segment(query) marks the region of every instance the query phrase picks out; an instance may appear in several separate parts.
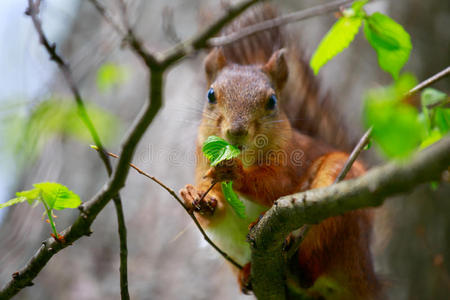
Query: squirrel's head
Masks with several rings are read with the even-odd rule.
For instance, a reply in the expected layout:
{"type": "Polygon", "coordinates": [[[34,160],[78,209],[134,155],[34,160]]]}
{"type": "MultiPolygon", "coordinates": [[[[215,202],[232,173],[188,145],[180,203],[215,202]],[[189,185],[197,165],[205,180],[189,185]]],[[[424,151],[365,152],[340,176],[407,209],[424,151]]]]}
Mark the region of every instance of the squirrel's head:
{"type": "Polygon", "coordinates": [[[280,106],[280,93],[288,77],[288,70],[286,62],[284,49],[276,51],[264,65],[240,65],[228,63],[221,49],[216,47],[207,57],[205,61],[205,70],[209,87],[206,98],[206,105],[203,116],[202,127],[203,138],[214,134],[225,139],[244,150],[254,150],[283,149],[283,145],[290,136],[290,124],[280,106]]]}

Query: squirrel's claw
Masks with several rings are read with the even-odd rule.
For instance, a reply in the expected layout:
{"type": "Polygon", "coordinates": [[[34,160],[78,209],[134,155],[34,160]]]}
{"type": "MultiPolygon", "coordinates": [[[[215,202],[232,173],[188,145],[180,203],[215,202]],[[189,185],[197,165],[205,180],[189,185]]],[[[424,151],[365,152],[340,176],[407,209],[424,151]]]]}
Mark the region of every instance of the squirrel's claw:
{"type": "Polygon", "coordinates": [[[194,211],[203,214],[212,215],[214,212],[217,205],[217,200],[213,197],[209,195],[204,196],[204,192],[199,191],[192,185],[188,184],[182,189],[179,192],[184,201],[184,203],[190,211],[194,211]]]}

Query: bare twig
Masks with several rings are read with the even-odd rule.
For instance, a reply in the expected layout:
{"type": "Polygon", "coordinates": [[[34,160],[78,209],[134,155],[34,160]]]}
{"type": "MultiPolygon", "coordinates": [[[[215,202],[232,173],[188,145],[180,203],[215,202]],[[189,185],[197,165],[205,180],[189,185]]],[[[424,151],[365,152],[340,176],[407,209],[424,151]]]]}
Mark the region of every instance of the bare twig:
{"type": "Polygon", "coordinates": [[[359,155],[364,148],[369,142],[370,140],[370,136],[372,131],[372,127],[370,127],[364,134],[359,141],[351,153],[349,157],[344,166],[336,178],[334,182],[335,183],[342,181],[350,170],[353,164],[356,160],[359,155]]]}
{"type": "Polygon", "coordinates": [[[121,28],[119,24],[118,25],[112,16],[111,16],[107,10],[101,3],[96,0],[89,0],[98,12],[104,19],[119,35],[124,36],[126,35],[126,32],[121,28]]]}
{"type": "Polygon", "coordinates": [[[443,70],[429,78],[425,80],[412,89],[411,89],[407,95],[408,96],[410,96],[415,93],[436,82],[448,75],[450,74],[450,65],[443,70]]]}
{"type": "MultiPolygon", "coordinates": [[[[111,199],[115,197],[124,186],[129,170],[129,163],[139,142],[161,108],[163,99],[162,95],[163,79],[163,74],[166,68],[195,50],[207,47],[206,42],[224,26],[258,0],[247,0],[232,7],[226,15],[213,24],[202,33],[186,42],[182,46],[176,47],[165,56],[157,56],[166,58],[162,60],[157,59],[155,55],[146,50],[133,34],[128,39],[135,53],[142,58],[149,70],[149,98],[127,133],[124,137],[117,166],[108,180],[98,193],[88,201],[83,203],[79,208],[81,212],[73,224],[61,232],[65,242],[61,243],[52,238],[46,239],[35,254],[22,269],[14,273],[13,277],[0,291],[0,299],[9,299],[15,295],[22,289],[33,284],[32,281],[56,253],[69,246],[84,235],[89,236],[92,232],[89,228],[98,215],[111,199]],[[185,51],[188,48],[192,50],[185,51]]],[[[43,45],[48,49],[55,48],[47,42],[43,45]]],[[[34,5],[30,5],[29,14],[37,12],[33,9],[34,5]]],[[[51,58],[58,60],[58,56],[51,55],[51,58]]],[[[39,23],[37,29],[41,28],[39,23]]],[[[195,224],[199,222],[194,219],[195,224]]],[[[33,4],[32,0],[28,1],[33,4]]]]}
{"type": "MultiPolygon", "coordinates": [[[[228,261],[235,266],[240,269],[243,267],[238,263],[226,253],[217,246],[208,236],[199,223],[195,215],[184,203],[175,192],[175,191],[166,185],[158,179],[144,171],[132,163],[128,164],[139,173],[144,176],[150,179],[159,185],[167,191],[171,195],[176,199],[178,203],[182,206],[192,219],[202,235],[207,242],[221,255],[228,261]]],[[[210,190],[214,187],[215,183],[213,183],[203,195],[202,199],[207,195],[210,190]]],[[[108,155],[115,158],[119,158],[119,156],[113,153],[107,152],[108,155]]]]}
{"type": "MultiPolygon", "coordinates": [[[[58,66],[62,72],[73,94],[78,110],[80,117],[85,124],[99,150],[98,153],[105,166],[108,176],[111,176],[112,172],[112,167],[108,158],[105,154],[106,151],[102,144],[99,136],[86,110],[85,105],[78,88],[74,81],[70,67],[61,56],[56,53],[56,45],[49,42],[42,28],[41,22],[38,15],[40,1],[34,2],[30,0],[28,2],[29,6],[26,13],[31,17],[35,28],[38,33],[41,42],[49,54],[51,58],[58,66]]],[[[118,229],[120,244],[120,278],[121,296],[122,300],[129,300],[128,284],[127,261],[127,248],[126,227],[120,194],[116,194],[113,199],[118,221],[118,229]]],[[[57,233],[54,239],[58,239],[57,233]]]]}
{"type": "Polygon", "coordinates": [[[332,12],[337,10],[342,6],[353,2],[353,0],[338,0],[299,11],[288,14],[245,27],[236,32],[223,36],[210,39],[208,45],[212,47],[224,46],[259,32],[281,26],[291,23],[296,22],[312,17],[332,12]]]}
{"type": "Polygon", "coordinates": [[[189,55],[195,51],[209,46],[209,42],[213,36],[220,32],[223,27],[240,14],[250,6],[265,0],[247,0],[239,3],[238,5],[230,6],[224,16],[212,24],[202,32],[192,38],[178,44],[164,53],[163,54],[161,60],[162,65],[167,66],[171,65],[183,57],[189,55]]]}

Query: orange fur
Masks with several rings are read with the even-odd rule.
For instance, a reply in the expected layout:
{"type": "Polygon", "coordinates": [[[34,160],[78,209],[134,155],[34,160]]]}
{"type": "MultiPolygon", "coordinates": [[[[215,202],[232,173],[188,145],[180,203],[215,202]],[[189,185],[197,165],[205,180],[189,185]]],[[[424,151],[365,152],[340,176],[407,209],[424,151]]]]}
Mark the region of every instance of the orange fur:
{"type": "MultiPolygon", "coordinates": [[[[239,47],[232,46],[228,48],[212,50],[205,61],[208,88],[213,89],[216,101],[205,105],[197,141],[196,187],[189,185],[180,192],[188,206],[207,190],[213,180],[223,180],[224,168],[232,178],[234,190],[247,199],[269,208],[281,196],[332,184],[348,158],[348,154],[337,151],[317,138],[310,137],[295,130],[282,108],[292,106],[292,100],[297,94],[290,94],[288,106],[280,98],[288,93],[297,79],[303,83],[312,81],[307,72],[301,73],[299,67],[302,63],[289,64],[298,57],[288,49],[275,51],[270,58],[262,52],[255,56],[244,55],[249,64],[241,65],[239,47]],[[209,135],[219,136],[244,149],[241,156],[228,165],[211,168],[201,152],[201,146],[209,135]],[[280,103],[273,109],[267,109],[270,96],[276,96],[280,103]],[[241,132],[237,137],[229,132],[241,132]],[[258,138],[263,138],[263,143],[258,143],[258,138]]],[[[313,225],[290,265],[288,282],[294,282],[304,295],[317,299],[346,299],[349,295],[354,299],[379,299],[379,284],[373,270],[369,246],[372,218],[369,210],[359,210],[325,220],[317,225],[313,225]],[[338,292],[333,284],[342,287],[345,292],[338,292]],[[324,282],[326,291],[316,286],[324,282]]],[[[205,201],[218,201],[213,214],[200,211],[196,214],[203,228],[218,228],[230,212],[219,185],[216,185],[205,198],[205,201]]],[[[342,129],[333,125],[334,116],[327,112],[325,118],[317,123],[319,127],[306,132],[325,133],[337,148],[342,148],[342,129]]],[[[313,103],[318,91],[313,88],[310,96],[304,95],[309,107],[318,110],[308,115],[313,119],[319,114],[320,104],[313,103]]],[[[364,166],[356,161],[345,179],[356,177],[364,173],[364,166]]],[[[294,91],[302,90],[302,86],[297,84],[294,91]]],[[[300,120],[295,120],[297,129],[307,125],[298,126],[300,120]]]]}

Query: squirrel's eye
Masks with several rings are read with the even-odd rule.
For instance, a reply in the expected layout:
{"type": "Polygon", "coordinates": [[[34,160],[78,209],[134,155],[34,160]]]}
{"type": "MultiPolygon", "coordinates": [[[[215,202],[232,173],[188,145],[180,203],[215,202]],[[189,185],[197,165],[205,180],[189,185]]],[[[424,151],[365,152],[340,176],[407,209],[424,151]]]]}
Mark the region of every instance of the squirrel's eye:
{"type": "Polygon", "coordinates": [[[268,98],[267,102],[266,107],[268,110],[274,110],[276,106],[277,103],[277,99],[275,95],[273,94],[268,98]]]}
{"type": "Polygon", "coordinates": [[[216,99],[213,88],[210,88],[208,91],[207,95],[208,101],[210,104],[214,104],[216,103],[216,99]]]}

